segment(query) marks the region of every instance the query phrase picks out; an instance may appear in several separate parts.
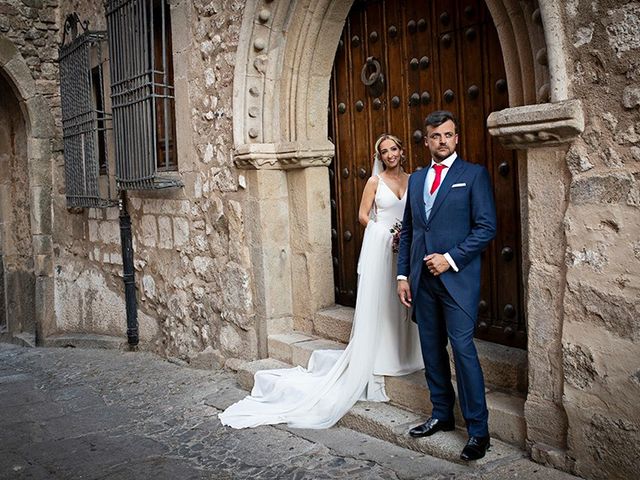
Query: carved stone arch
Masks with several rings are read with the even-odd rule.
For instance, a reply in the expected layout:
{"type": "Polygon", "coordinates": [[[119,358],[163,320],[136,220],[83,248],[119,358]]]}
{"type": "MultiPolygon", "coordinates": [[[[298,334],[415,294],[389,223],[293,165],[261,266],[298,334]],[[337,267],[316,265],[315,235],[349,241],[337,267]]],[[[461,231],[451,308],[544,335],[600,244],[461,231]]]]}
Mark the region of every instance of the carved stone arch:
{"type": "Polygon", "coordinates": [[[568,100],[566,64],[563,52],[563,30],[557,2],[546,0],[521,2],[517,0],[487,0],[486,4],[491,14],[498,33],[503,53],[509,91],[511,107],[541,103],[568,100]]]}
{"type": "Polygon", "coordinates": [[[23,113],[27,139],[27,153],[30,206],[30,222],[35,280],[35,332],[23,332],[27,334],[35,333],[36,342],[40,343],[53,331],[55,324],[53,313],[52,229],[52,190],[54,122],[50,106],[45,98],[38,91],[30,70],[24,59],[11,40],[0,33],[0,73],[11,87],[23,113]]]}
{"type": "Polygon", "coordinates": [[[333,155],[333,146],[327,139],[327,109],[330,75],[337,45],[351,3],[332,0],[320,0],[316,2],[291,1],[262,4],[255,1],[246,3],[234,79],[234,141],[236,149],[236,165],[248,168],[296,168],[312,164],[327,165],[333,155]]]}
{"type": "MultiPolygon", "coordinates": [[[[333,302],[328,173],[325,167],[333,155],[333,146],[327,139],[327,107],[330,78],[336,47],[352,2],[337,0],[261,2],[250,0],[246,3],[235,69],[233,115],[236,166],[246,170],[247,201],[256,219],[249,227],[255,276],[258,350],[261,356],[267,356],[267,334],[309,329],[309,320],[317,309],[333,302]]],[[[529,389],[525,410],[528,443],[538,459],[561,464],[566,445],[566,417],[563,406],[562,336],[565,238],[562,226],[567,204],[568,173],[564,156],[569,144],[585,129],[581,101],[571,99],[564,45],[565,37],[558,3],[551,0],[486,0],[502,46],[510,95],[510,108],[491,114],[487,121],[490,132],[508,148],[519,149],[523,249],[529,342],[529,389]],[[546,181],[551,174],[557,180],[552,186],[546,181]]]]}

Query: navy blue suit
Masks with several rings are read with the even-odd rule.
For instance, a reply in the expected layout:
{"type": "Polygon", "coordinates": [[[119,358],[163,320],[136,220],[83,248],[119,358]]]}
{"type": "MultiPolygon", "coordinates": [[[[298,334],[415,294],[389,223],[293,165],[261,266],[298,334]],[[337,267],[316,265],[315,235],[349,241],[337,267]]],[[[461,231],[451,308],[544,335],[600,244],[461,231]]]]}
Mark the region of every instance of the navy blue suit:
{"type": "Polygon", "coordinates": [[[492,189],[488,172],[484,167],[467,162],[458,157],[453,163],[438,190],[428,220],[425,211],[424,193],[428,167],[410,175],[399,248],[397,274],[408,276],[411,290],[414,318],[418,325],[427,381],[433,406],[432,416],[443,421],[452,419],[455,399],[446,347],[447,341],[451,342],[456,368],[456,376],[461,409],[466,422],[469,435],[488,436],[487,415],[483,376],[473,339],[477,317],[480,294],[481,253],[496,234],[496,215],[492,189]],[[458,273],[452,268],[438,276],[433,276],[425,265],[424,258],[427,254],[448,252],[458,268],[458,273]]]}

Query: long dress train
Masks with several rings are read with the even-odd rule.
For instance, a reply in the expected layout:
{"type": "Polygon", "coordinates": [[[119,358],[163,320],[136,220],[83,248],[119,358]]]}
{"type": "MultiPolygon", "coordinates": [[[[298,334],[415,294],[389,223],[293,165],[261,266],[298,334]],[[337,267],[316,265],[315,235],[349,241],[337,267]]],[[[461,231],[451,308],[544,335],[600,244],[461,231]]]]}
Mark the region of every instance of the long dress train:
{"type": "Polygon", "coordinates": [[[380,177],[374,203],[374,219],[366,227],[358,265],[357,299],[350,341],[345,350],[317,350],[312,353],[307,369],[300,366],[288,369],[263,370],[256,373],[251,395],[232,405],[219,415],[221,422],[234,428],[245,428],[268,424],[286,423],[292,428],[330,428],[359,400],[387,401],[383,375],[402,375],[424,368],[416,325],[409,318],[406,310],[400,303],[396,294],[396,266],[391,244],[391,226],[402,219],[406,197],[399,199],[380,177]]]}

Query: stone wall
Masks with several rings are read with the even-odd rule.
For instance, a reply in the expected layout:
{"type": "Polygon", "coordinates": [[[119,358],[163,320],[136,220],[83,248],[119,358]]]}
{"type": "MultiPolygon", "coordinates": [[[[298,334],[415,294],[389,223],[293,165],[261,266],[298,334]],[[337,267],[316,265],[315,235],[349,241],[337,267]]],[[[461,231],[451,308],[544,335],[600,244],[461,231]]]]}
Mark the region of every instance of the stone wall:
{"type": "MultiPolygon", "coordinates": [[[[560,10],[566,36],[549,55],[562,46],[569,66],[568,97],[582,100],[587,127],[570,149],[547,147],[522,153],[527,164],[527,209],[523,215],[531,266],[528,278],[530,324],[530,364],[549,365],[548,371],[532,369],[527,415],[529,441],[568,452],[569,461],[562,466],[589,478],[631,478],[640,442],[638,401],[640,390],[640,223],[640,2],[570,0],[552,5],[560,10]]],[[[266,353],[264,318],[267,328],[291,329],[291,317],[300,330],[314,308],[330,299],[330,264],[313,251],[329,252],[329,233],[308,220],[327,210],[326,172],[323,168],[292,170],[236,170],[233,161],[233,138],[232,116],[234,95],[233,87],[245,2],[240,0],[171,0],[176,100],[178,162],[183,188],[157,192],[130,192],[128,204],[132,219],[142,347],[192,361],[207,351],[209,359],[255,358],[266,353]],[[308,301],[313,287],[329,293],[318,294],[316,303],[308,301]]],[[[105,29],[102,0],[3,0],[0,4],[0,32],[18,48],[31,78],[55,119],[53,186],[53,257],[55,328],[50,333],[101,333],[124,338],[126,330],[118,208],[73,210],[66,209],[56,50],[65,16],[74,11],[94,29],[105,29]]],[[[291,19],[286,12],[290,4],[272,2],[273,18],[253,4],[261,36],[279,18],[273,38],[300,38],[322,21],[322,13],[291,19]]],[[[310,129],[319,138],[325,134],[300,114],[310,102],[287,103],[288,110],[274,100],[272,120],[310,129]]],[[[327,57],[325,71],[309,70],[317,83],[329,76],[331,59],[327,57]]],[[[247,76],[256,74],[262,64],[247,59],[247,76]]],[[[276,41],[268,54],[277,62],[283,45],[276,41]]],[[[306,54],[292,47],[291,63],[306,54]]],[[[251,55],[262,44],[246,43],[251,55]]],[[[250,119],[260,115],[246,109],[250,119]]],[[[335,24],[335,39],[342,26],[335,24]]],[[[266,74],[265,85],[274,80],[266,74]]]]}
{"type": "Polygon", "coordinates": [[[567,283],[564,297],[563,360],[565,380],[564,404],[568,418],[568,452],[575,460],[576,473],[589,478],[634,478],[637,474],[637,456],[640,449],[640,314],[640,137],[640,2],[572,0],[565,5],[565,22],[569,40],[568,58],[573,59],[571,86],[574,97],[583,99],[587,124],[584,134],[572,145],[566,157],[570,172],[569,207],[565,216],[567,283]]]}
{"type": "MultiPolygon", "coordinates": [[[[219,357],[255,358],[257,354],[254,321],[251,268],[245,234],[245,210],[240,178],[233,165],[231,151],[233,145],[231,124],[233,67],[243,2],[211,2],[171,1],[175,80],[179,177],[184,184],[184,188],[155,192],[130,192],[128,205],[132,223],[140,326],[141,345],[165,355],[191,360],[205,350],[219,357]]],[[[58,333],[97,333],[123,337],[126,330],[118,208],[66,210],[64,192],[64,165],[61,158],[56,166],[54,204],[55,222],[55,306],[58,333]]],[[[102,0],[90,2],[69,1],[61,3],[58,14],[61,24],[69,13],[76,11],[81,20],[90,19],[89,29],[106,29],[102,0]]]]}
{"type": "MultiPolygon", "coordinates": [[[[210,347],[228,357],[256,358],[257,351],[253,319],[253,290],[248,247],[245,237],[245,205],[240,185],[244,182],[233,166],[231,150],[233,146],[231,125],[233,68],[244,2],[171,1],[176,97],[179,174],[185,188],[157,193],[131,192],[129,208],[132,218],[142,342],[144,346],[164,354],[189,358],[210,347]]],[[[65,17],[73,11],[94,30],[106,29],[102,0],[27,1],[11,0],[0,3],[0,30],[19,50],[40,93],[44,96],[56,122],[53,179],[55,315],[55,333],[96,333],[123,336],[126,328],[118,215],[117,208],[72,210],[66,208],[57,58],[65,17]]]]}

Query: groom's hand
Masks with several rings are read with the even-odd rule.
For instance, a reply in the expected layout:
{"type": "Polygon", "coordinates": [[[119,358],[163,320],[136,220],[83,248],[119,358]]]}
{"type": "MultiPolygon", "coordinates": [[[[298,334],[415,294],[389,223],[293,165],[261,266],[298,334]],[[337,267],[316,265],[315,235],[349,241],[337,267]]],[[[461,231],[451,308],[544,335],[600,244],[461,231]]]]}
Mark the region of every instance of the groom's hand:
{"type": "Polygon", "coordinates": [[[410,309],[412,300],[410,288],[409,284],[407,280],[398,280],[397,289],[397,293],[402,304],[410,309]]]}
{"type": "Polygon", "coordinates": [[[437,253],[427,255],[424,259],[426,265],[432,275],[437,276],[443,273],[449,269],[450,265],[444,255],[437,253]]]}

